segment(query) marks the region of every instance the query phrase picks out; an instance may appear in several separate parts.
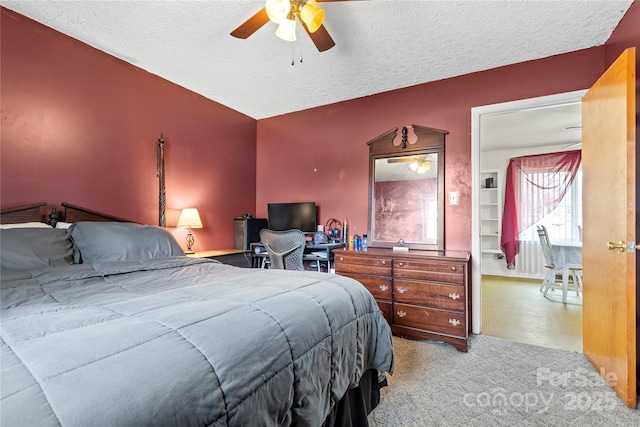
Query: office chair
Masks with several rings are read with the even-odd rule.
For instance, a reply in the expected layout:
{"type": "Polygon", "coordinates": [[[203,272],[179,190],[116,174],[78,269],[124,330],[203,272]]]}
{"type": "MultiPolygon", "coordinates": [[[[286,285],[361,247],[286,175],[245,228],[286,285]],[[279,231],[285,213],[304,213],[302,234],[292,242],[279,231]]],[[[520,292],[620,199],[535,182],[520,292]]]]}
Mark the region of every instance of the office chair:
{"type": "Polygon", "coordinates": [[[270,268],[275,269],[297,270],[304,271],[303,256],[306,240],[304,233],[302,231],[295,229],[283,231],[279,231],[264,229],[260,231],[260,238],[268,252],[270,260],[270,268]]]}

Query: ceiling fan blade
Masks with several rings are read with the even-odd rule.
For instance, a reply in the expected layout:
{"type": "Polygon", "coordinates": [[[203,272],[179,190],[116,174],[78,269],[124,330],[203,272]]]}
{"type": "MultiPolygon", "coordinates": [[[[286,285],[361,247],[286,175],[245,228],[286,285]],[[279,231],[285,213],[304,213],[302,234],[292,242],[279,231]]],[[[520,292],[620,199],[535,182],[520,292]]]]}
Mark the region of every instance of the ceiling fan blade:
{"type": "Polygon", "coordinates": [[[403,157],[388,158],[386,163],[392,163],[413,162],[430,162],[434,161],[434,159],[430,154],[426,154],[424,155],[418,155],[403,157]]]}
{"type": "Polygon", "coordinates": [[[316,46],[319,51],[322,52],[330,49],[335,46],[335,43],[324,26],[325,25],[321,25],[318,30],[313,33],[308,33],[310,37],[316,46]]]}
{"type": "Polygon", "coordinates": [[[321,25],[315,32],[311,33],[302,19],[299,12],[296,13],[296,17],[319,51],[322,52],[330,49],[335,46],[335,43],[324,26],[325,25],[321,25]]]}
{"type": "Polygon", "coordinates": [[[387,163],[394,163],[411,162],[415,162],[416,160],[416,158],[412,157],[404,157],[400,158],[391,158],[387,159],[387,163]]]}
{"type": "Polygon", "coordinates": [[[245,39],[252,35],[256,31],[268,22],[269,22],[269,18],[266,11],[266,8],[262,8],[262,9],[230,33],[233,36],[238,38],[245,39]]]}

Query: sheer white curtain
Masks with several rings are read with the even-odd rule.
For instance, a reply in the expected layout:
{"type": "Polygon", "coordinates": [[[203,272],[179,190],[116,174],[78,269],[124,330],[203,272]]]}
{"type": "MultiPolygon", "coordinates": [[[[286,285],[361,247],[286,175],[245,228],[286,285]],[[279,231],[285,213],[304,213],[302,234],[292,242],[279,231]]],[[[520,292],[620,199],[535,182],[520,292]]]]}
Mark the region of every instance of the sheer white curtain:
{"type": "Polygon", "coordinates": [[[512,158],[507,169],[506,179],[504,213],[502,225],[501,248],[505,255],[508,269],[515,269],[515,257],[519,253],[520,245],[519,234],[534,224],[554,209],[564,197],[574,180],[581,162],[581,150],[568,151],[512,158]]]}

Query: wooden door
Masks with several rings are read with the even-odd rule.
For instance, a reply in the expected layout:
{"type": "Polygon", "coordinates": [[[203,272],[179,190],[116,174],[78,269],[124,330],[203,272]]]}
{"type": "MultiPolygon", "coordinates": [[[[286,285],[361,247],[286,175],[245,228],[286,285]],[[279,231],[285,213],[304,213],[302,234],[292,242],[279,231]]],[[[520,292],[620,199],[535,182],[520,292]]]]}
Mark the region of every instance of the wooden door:
{"type": "Polygon", "coordinates": [[[586,356],[604,377],[627,406],[635,408],[637,404],[636,375],[636,253],[626,247],[627,242],[635,242],[636,197],[635,110],[635,48],[626,50],[598,80],[582,99],[583,138],[582,145],[584,186],[583,207],[583,347],[586,356]],[[607,249],[607,242],[622,242],[623,249],[607,249]]]}

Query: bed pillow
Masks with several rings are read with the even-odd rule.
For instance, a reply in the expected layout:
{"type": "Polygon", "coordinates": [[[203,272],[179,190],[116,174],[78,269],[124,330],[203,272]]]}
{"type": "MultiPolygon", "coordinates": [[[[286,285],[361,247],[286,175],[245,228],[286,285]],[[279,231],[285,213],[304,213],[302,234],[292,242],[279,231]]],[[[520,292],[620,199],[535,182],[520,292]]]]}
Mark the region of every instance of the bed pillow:
{"type": "Polygon", "coordinates": [[[0,224],[0,229],[26,228],[54,228],[50,225],[45,223],[39,222],[26,222],[24,223],[18,223],[0,224]]]}
{"type": "Polygon", "coordinates": [[[156,258],[170,256],[183,256],[184,253],[172,234],[162,228],[157,226],[120,222],[76,222],[69,228],[75,249],[79,252],[82,263],[96,263],[156,258]]]}
{"type": "Polygon", "coordinates": [[[42,268],[73,264],[73,247],[67,231],[50,228],[24,228],[0,229],[0,271],[42,268]]]}

